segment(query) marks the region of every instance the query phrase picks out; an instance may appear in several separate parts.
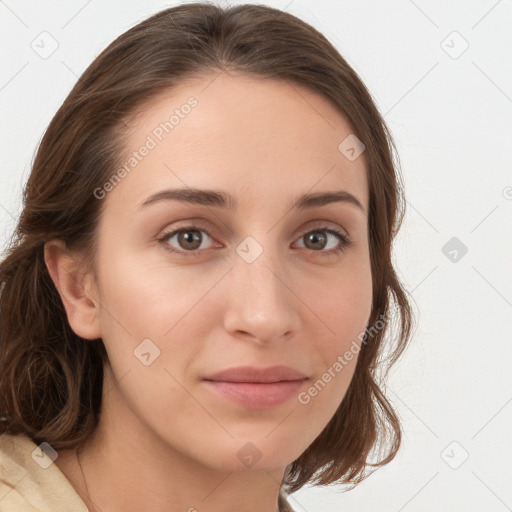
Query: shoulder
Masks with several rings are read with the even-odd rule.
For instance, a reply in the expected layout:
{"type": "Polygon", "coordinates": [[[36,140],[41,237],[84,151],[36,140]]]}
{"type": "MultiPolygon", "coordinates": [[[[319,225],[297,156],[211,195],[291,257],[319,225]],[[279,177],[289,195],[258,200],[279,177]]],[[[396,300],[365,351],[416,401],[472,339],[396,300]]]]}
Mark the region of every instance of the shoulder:
{"type": "Polygon", "coordinates": [[[0,437],[0,512],[54,512],[58,511],[75,512],[88,512],[87,508],[64,475],[53,462],[59,454],[52,449],[50,445],[38,445],[30,438],[22,434],[13,435],[3,434],[0,437]]]}

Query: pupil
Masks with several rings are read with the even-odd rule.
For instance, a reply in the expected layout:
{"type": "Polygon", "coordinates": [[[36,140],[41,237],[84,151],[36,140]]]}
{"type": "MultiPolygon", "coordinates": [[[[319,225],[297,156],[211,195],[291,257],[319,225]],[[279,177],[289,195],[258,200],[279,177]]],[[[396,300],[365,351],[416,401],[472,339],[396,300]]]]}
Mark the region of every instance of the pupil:
{"type": "MultiPolygon", "coordinates": [[[[320,234],[322,232],[314,232],[310,234],[308,238],[308,243],[309,241],[313,242],[313,244],[319,241],[324,243],[320,243],[322,249],[325,244],[325,236],[326,235],[320,234]]],[[[318,247],[314,247],[312,248],[316,248],[318,247]]]]}
{"type": "Polygon", "coordinates": [[[199,247],[200,245],[200,237],[197,230],[189,230],[189,231],[182,233],[181,237],[183,242],[184,240],[185,244],[185,245],[190,244],[194,245],[194,240],[195,242],[199,241],[199,244],[196,243],[196,246],[190,247],[187,248],[191,249],[195,249],[199,247]]]}

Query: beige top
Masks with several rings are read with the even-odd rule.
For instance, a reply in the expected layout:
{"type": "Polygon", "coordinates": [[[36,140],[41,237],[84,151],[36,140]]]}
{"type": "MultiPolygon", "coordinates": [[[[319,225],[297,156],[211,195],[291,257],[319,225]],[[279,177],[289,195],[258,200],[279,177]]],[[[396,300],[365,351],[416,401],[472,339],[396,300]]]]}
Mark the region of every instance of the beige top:
{"type": "Polygon", "coordinates": [[[43,447],[42,449],[28,437],[21,434],[16,435],[2,434],[0,438],[0,512],[89,512],[85,504],[81,499],[69,481],[52,460],[53,452],[50,448],[43,447]]]}
{"type": "MultiPolygon", "coordinates": [[[[22,434],[15,435],[3,434],[0,438],[0,512],[90,512],[71,484],[52,459],[55,455],[50,446],[41,448],[28,437],[22,434]]],[[[281,512],[294,512],[288,502],[283,499],[281,512]]]]}

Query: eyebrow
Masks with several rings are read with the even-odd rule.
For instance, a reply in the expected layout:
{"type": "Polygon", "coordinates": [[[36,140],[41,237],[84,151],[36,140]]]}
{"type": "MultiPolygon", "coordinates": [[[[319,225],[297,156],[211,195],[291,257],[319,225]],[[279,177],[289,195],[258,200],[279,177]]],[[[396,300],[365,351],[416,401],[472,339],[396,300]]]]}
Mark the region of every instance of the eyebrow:
{"type": "MultiPolygon", "coordinates": [[[[238,202],[236,198],[230,194],[222,191],[190,188],[164,190],[151,195],[138,206],[137,210],[141,210],[150,205],[163,201],[178,201],[205,206],[211,206],[236,210],[238,207],[238,202]]],[[[291,208],[298,210],[305,210],[311,208],[318,207],[337,202],[353,205],[366,214],[365,210],[361,203],[355,196],[348,192],[343,190],[305,194],[292,201],[291,208]]]]}

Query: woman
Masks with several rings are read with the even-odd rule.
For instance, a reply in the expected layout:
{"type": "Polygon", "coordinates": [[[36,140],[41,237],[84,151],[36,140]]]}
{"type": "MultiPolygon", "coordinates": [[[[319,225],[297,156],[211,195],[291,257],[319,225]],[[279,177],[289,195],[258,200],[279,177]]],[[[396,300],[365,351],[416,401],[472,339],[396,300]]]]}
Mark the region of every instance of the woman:
{"type": "Polygon", "coordinates": [[[356,484],[395,456],[400,444],[400,424],[378,384],[383,349],[389,352],[386,364],[394,363],[405,347],[411,328],[411,309],[391,262],[391,244],[403,217],[402,183],[393,159],[391,137],[362,81],[324,36],[294,16],[265,6],[245,5],[227,9],[200,3],[165,9],[119,36],[86,70],[53,119],[41,143],[24,194],[24,209],[8,254],[1,263],[0,370],[1,451],[0,510],[155,511],[291,511],[285,496],[305,485],[356,484]]]}

